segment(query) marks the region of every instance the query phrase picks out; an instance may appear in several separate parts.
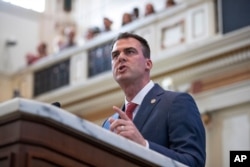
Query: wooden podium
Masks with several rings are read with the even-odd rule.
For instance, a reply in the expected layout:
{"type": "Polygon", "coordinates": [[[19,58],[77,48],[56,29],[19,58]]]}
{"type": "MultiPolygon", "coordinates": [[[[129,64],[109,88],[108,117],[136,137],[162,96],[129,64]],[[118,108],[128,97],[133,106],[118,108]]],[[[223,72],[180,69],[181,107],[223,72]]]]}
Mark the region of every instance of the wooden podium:
{"type": "Polygon", "coordinates": [[[0,104],[0,167],[75,167],[129,167],[140,166],[145,167],[150,166],[183,167],[184,165],[180,163],[151,150],[145,148],[135,143],[76,116],[52,105],[31,100],[16,98],[0,104]]]}

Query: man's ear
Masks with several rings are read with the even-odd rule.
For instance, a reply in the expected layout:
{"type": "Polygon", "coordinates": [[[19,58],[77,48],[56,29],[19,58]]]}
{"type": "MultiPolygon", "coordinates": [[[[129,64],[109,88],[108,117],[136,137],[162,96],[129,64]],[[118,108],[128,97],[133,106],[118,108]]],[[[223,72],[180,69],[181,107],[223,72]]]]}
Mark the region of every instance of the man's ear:
{"type": "Polygon", "coordinates": [[[147,59],[146,62],[146,70],[151,70],[153,65],[152,62],[152,60],[151,59],[147,59]]]}

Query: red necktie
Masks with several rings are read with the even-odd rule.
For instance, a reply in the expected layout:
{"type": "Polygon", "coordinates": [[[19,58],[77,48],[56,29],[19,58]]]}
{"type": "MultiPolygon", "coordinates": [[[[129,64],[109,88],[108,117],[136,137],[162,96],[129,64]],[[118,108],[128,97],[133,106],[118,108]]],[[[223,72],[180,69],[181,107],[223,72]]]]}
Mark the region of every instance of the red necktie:
{"type": "Polygon", "coordinates": [[[128,117],[132,120],[133,120],[133,112],[137,105],[137,104],[130,102],[127,104],[127,108],[125,112],[128,117]]]}

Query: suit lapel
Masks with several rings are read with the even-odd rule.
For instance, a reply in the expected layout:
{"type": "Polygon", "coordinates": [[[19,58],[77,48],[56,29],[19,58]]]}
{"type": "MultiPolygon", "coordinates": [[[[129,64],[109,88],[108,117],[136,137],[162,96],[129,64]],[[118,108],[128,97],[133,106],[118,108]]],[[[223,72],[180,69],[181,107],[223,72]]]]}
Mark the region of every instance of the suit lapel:
{"type": "Polygon", "coordinates": [[[165,91],[157,84],[155,84],[155,85],[144,98],[136,116],[133,121],[136,126],[140,132],[142,128],[152,112],[153,112],[153,109],[157,104],[160,100],[160,94],[161,94],[165,91]]]}

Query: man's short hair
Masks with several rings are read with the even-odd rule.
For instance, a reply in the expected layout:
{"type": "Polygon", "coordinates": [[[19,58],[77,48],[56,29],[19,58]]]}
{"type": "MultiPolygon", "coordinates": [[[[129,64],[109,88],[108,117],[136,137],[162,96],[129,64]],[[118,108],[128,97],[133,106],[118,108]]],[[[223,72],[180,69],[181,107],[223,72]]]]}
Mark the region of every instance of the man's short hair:
{"type": "Polygon", "coordinates": [[[116,41],[120,40],[121,39],[133,38],[139,41],[142,47],[142,51],[145,58],[149,58],[150,60],[150,48],[147,41],[142,37],[138,35],[132,33],[124,32],[125,33],[120,33],[113,41],[111,47],[112,49],[116,41]]]}

